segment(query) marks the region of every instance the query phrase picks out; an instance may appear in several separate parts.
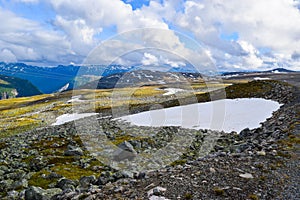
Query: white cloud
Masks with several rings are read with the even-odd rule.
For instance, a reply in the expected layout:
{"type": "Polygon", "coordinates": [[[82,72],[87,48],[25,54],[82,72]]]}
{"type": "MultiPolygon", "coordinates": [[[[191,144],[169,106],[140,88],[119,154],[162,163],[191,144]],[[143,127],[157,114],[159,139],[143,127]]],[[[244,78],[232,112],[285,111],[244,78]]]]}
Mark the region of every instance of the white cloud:
{"type": "MultiPolygon", "coordinates": [[[[254,53],[249,52],[238,42],[221,38],[221,34],[229,35],[235,32],[239,34],[239,40],[245,41],[253,46],[257,51],[261,48],[269,48],[272,52],[283,53],[289,57],[300,48],[300,17],[300,13],[296,6],[299,5],[292,0],[267,0],[254,2],[251,0],[246,0],[242,2],[235,0],[189,0],[184,3],[184,7],[181,11],[177,12],[171,16],[167,13],[162,15],[166,17],[170,22],[188,31],[190,31],[213,52],[213,57],[216,58],[219,65],[222,65],[221,61],[225,59],[219,57],[225,54],[233,56],[229,62],[233,65],[236,60],[243,61],[245,63],[238,63],[244,68],[253,67],[253,68],[261,66],[262,62],[262,56],[258,52],[254,53]],[[220,54],[220,51],[225,52],[220,54]]],[[[279,56],[277,62],[283,61],[279,56]]],[[[165,0],[166,5],[170,0],[165,0]]],[[[174,6],[168,9],[174,9],[174,6]]]]}
{"type": "Polygon", "coordinates": [[[16,57],[17,61],[36,62],[59,63],[69,59],[71,51],[70,48],[70,43],[66,40],[64,36],[58,32],[51,30],[47,30],[40,24],[34,21],[19,17],[13,13],[9,11],[5,10],[0,7],[0,48],[9,49],[10,53],[16,57]]]}
{"type": "Polygon", "coordinates": [[[0,60],[6,62],[15,62],[17,61],[16,57],[11,51],[7,49],[3,49],[0,53],[0,60]]]}
{"type": "Polygon", "coordinates": [[[262,59],[258,57],[259,52],[256,50],[254,46],[249,43],[245,41],[238,41],[238,42],[241,46],[243,49],[248,55],[243,57],[244,59],[244,68],[249,69],[256,69],[262,66],[263,62],[263,60],[262,59]]]}
{"type": "Polygon", "coordinates": [[[39,3],[39,0],[13,0],[13,2],[17,2],[26,3],[35,3],[33,4],[39,3]]]}
{"type": "Polygon", "coordinates": [[[142,64],[148,66],[146,65],[151,65],[158,66],[159,64],[159,59],[155,56],[149,53],[144,53],[144,56],[141,62],[142,64]]]}
{"type": "MultiPolygon", "coordinates": [[[[7,49],[17,60],[44,61],[51,63],[68,63],[72,62],[80,63],[90,50],[101,42],[99,38],[107,28],[115,27],[118,34],[126,36],[127,41],[120,40],[102,44],[108,48],[101,52],[103,64],[115,61],[126,64],[133,63],[134,57],[142,60],[144,51],[127,57],[120,57],[119,52],[126,53],[136,50],[133,48],[155,48],[170,52],[177,56],[161,57],[151,52],[160,62],[167,63],[172,66],[183,65],[183,59],[196,65],[212,67],[212,61],[220,68],[229,68],[252,69],[266,67],[266,62],[272,61],[292,66],[299,62],[300,37],[300,22],[299,1],[289,0],[266,0],[262,1],[244,0],[242,3],[238,0],[166,0],[162,1],[156,0],[149,1],[149,6],[144,6],[139,9],[133,10],[130,4],[127,4],[120,0],[92,0],[88,2],[84,0],[47,0],[47,5],[51,5],[51,9],[55,14],[50,27],[33,20],[26,19],[0,7],[0,49],[7,49]],[[182,31],[192,37],[194,36],[200,43],[205,45],[206,51],[200,47],[190,46],[182,35],[172,31],[170,27],[175,30],[182,31]],[[135,30],[139,42],[133,42],[136,38],[134,34],[130,36],[125,32],[135,30]],[[238,39],[234,40],[227,36],[233,33],[238,33],[238,39]],[[267,53],[260,52],[263,47],[271,51],[267,53]],[[154,28],[143,31],[142,28],[154,28]]],[[[38,0],[16,0],[12,2],[35,3],[42,3],[38,0]]],[[[145,62],[151,62],[150,58],[145,57],[145,62]]]]}

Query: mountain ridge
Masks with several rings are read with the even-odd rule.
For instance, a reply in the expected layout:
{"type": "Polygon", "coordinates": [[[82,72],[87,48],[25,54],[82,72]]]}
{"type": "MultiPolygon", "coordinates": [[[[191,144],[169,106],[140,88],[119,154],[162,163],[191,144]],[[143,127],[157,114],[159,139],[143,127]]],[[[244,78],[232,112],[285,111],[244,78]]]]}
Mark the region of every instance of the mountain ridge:
{"type": "Polygon", "coordinates": [[[38,90],[36,86],[35,86],[27,80],[22,79],[10,76],[6,76],[0,75],[0,99],[6,99],[18,97],[24,97],[37,95],[42,94],[42,92],[38,90]]]}

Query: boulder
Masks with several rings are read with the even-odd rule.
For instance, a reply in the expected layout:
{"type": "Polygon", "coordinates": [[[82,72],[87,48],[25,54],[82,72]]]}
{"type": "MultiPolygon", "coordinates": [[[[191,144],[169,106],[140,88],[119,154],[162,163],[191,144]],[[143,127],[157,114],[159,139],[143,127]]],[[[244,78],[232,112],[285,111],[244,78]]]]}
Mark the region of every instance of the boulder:
{"type": "Polygon", "coordinates": [[[57,188],[49,189],[45,190],[39,187],[37,187],[31,186],[30,188],[25,191],[25,200],[49,200],[53,197],[61,193],[62,191],[61,189],[57,188]]]}
{"type": "Polygon", "coordinates": [[[81,148],[79,147],[74,146],[70,145],[69,146],[68,144],[67,149],[64,153],[65,156],[82,156],[83,154],[83,152],[81,148]]]}
{"type": "Polygon", "coordinates": [[[118,145],[119,148],[115,151],[113,159],[116,161],[129,160],[133,160],[134,158],[137,154],[137,153],[134,149],[133,147],[129,142],[125,141],[118,145]]]}

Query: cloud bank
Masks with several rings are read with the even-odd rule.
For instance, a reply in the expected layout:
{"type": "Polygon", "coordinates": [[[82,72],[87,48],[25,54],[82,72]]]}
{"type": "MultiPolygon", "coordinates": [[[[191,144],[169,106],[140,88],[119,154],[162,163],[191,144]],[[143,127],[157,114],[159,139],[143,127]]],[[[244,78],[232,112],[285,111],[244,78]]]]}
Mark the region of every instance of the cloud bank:
{"type": "MultiPolygon", "coordinates": [[[[93,49],[115,35],[142,28],[152,28],[165,30],[164,35],[149,31],[143,33],[143,40],[145,44],[133,44],[141,48],[145,46],[155,46],[173,51],[186,59],[195,62],[205,62],[205,60],[192,60],[200,54],[187,42],[180,35],[185,35],[196,41],[203,47],[206,54],[219,70],[243,70],[266,69],[277,67],[285,67],[291,69],[300,70],[300,13],[298,0],[264,0],[260,1],[246,0],[242,2],[237,0],[153,0],[149,1],[93,0],[88,1],[80,0],[17,0],[13,1],[0,1],[0,60],[7,62],[23,62],[39,64],[46,66],[51,65],[75,63],[80,64],[93,49]]],[[[146,65],[152,64],[157,65],[163,63],[175,66],[185,66],[186,63],[171,57],[160,57],[152,52],[142,52],[137,62],[146,65]]],[[[106,48],[102,56],[109,60],[114,58],[114,54],[119,48],[132,49],[131,43],[125,45],[125,40],[106,48]]],[[[133,58],[126,64],[134,64],[133,58]]]]}

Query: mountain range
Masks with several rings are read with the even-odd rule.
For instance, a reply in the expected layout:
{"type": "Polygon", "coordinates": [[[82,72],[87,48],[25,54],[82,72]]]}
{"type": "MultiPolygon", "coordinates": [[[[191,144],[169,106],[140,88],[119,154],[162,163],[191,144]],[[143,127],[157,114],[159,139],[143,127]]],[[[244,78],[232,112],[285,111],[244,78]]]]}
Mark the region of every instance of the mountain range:
{"type": "MultiPolygon", "coordinates": [[[[0,62],[0,75],[12,77],[15,77],[15,80],[23,79],[28,81],[27,85],[36,86],[36,88],[28,90],[34,92],[20,92],[20,87],[17,96],[26,96],[29,94],[48,93],[60,92],[77,88],[97,88],[101,89],[117,87],[125,87],[129,85],[140,84],[152,84],[160,81],[166,83],[178,81],[178,78],[173,78],[177,76],[182,76],[190,79],[199,78],[200,74],[190,68],[184,69],[173,67],[175,68],[170,68],[166,71],[159,71],[159,67],[155,66],[151,67],[132,66],[114,65],[107,66],[101,65],[82,66],[68,65],[67,66],[61,65],[54,67],[43,67],[33,66],[22,63],[8,63],[0,62]]],[[[229,72],[221,73],[218,75],[227,76],[231,76],[255,73],[289,73],[293,71],[282,68],[275,69],[261,72],[229,72]]],[[[9,92],[10,96],[14,96],[15,92],[9,92]]],[[[2,84],[2,88],[8,88],[5,86],[2,84]]]]}

